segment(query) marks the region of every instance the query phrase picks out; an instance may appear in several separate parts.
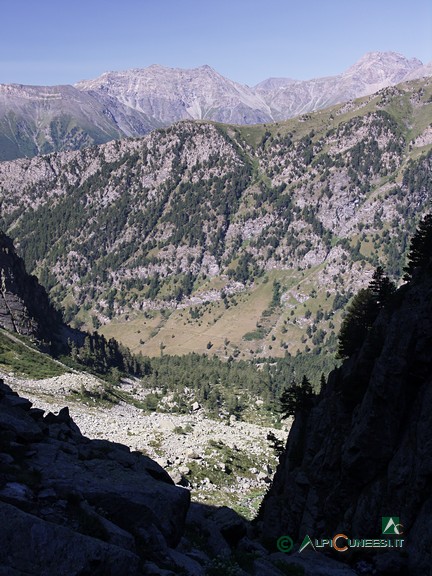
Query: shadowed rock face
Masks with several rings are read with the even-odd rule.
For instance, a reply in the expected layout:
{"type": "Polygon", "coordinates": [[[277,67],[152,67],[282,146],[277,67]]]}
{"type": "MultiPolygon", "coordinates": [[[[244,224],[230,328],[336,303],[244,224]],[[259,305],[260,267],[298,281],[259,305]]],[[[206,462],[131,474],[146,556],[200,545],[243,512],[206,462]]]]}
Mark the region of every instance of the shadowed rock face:
{"type": "Polygon", "coordinates": [[[300,414],[295,421],[271,489],[264,501],[260,515],[262,532],[268,538],[276,538],[286,533],[301,542],[306,534],[316,538],[329,537],[341,532],[354,538],[382,538],[381,519],[385,516],[398,516],[404,528],[404,541],[403,553],[380,551],[375,560],[380,573],[424,575],[428,573],[432,558],[432,525],[430,513],[432,509],[432,279],[430,275],[399,290],[392,309],[381,313],[373,327],[373,337],[364,343],[360,351],[330,375],[327,385],[309,414],[300,414]],[[384,570],[394,564],[393,572],[384,570]]]}
{"type": "Polygon", "coordinates": [[[175,486],[166,472],[152,460],[139,453],[133,453],[125,446],[102,440],[93,440],[83,437],[65,407],[57,416],[50,413],[44,417],[42,410],[32,408],[30,402],[18,396],[7,386],[0,382],[0,560],[0,566],[10,574],[96,574],[125,575],[144,574],[142,563],[151,560],[170,564],[170,548],[177,545],[182,535],[190,499],[189,492],[175,486]]]}
{"type": "Polygon", "coordinates": [[[50,303],[45,290],[38,282],[37,278],[28,274],[25,269],[24,262],[16,253],[11,239],[4,234],[0,232],[0,326],[12,332],[27,335],[33,335],[39,338],[51,341],[53,336],[59,329],[61,322],[60,316],[50,303]]]}

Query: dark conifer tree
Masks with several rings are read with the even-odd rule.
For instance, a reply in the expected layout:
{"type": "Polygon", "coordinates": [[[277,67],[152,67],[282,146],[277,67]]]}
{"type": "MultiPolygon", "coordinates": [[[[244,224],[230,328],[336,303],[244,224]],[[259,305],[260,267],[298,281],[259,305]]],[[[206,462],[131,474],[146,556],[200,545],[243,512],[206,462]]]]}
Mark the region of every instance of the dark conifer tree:
{"type": "Polygon", "coordinates": [[[342,358],[351,356],[354,352],[360,348],[367,336],[380,310],[384,307],[396,290],[395,284],[386,276],[382,267],[378,266],[374,273],[368,288],[360,290],[353,299],[350,305],[347,309],[346,315],[342,323],[338,338],[338,357],[342,358]]]}
{"type": "Polygon", "coordinates": [[[338,356],[342,358],[351,356],[356,350],[360,348],[366,337],[369,329],[377,315],[378,311],[376,300],[371,290],[367,288],[359,291],[354,297],[347,310],[346,315],[342,323],[338,338],[339,339],[338,352],[338,356]]]}
{"type": "Polygon", "coordinates": [[[432,255],[432,213],[426,215],[424,219],[420,223],[414,236],[411,241],[410,250],[408,254],[408,263],[404,270],[405,274],[404,279],[410,281],[413,277],[413,275],[417,269],[425,269],[431,263],[432,255]]]}
{"type": "Polygon", "coordinates": [[[381,266],[378,266],[375,271],[373,275],[372,280],[369,285],[369,288],[378,306],[381,307],[388,301],[392,294],[396,291],[396,287],[394,283],[385,275],[384,270],[381,266]]]}
{"type": "Polygon", "coordinates": [[[285,389],[280,398],[280,410],[282,415],[281,418],[284,419],[290,416],[295,416],[298,411],[305,410],[311,405],[311,401],[314,394],[312,386],[310,382],[306,376],[303,376],[301,384],[297,384],[294,380],[289,387],[285,389]]]}

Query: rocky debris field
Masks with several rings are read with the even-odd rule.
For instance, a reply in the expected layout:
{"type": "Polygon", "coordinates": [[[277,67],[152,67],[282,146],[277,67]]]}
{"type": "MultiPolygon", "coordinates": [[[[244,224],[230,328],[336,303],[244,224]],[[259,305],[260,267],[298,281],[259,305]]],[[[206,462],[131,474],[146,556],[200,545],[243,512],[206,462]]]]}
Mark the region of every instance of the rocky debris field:
{"type": "MultiPolygon", "coordinates": [[[[83,436],[65,406],[57,415],[32,406],[30,401],[20,396],[0,379],[0,576],[86,576],[138,576],[142,575],[165,576],[185,575],[200,576],[219,574],[282,576],[286,574],[302,573],[306,576],[353,576],[351,569],[325,558],[318,560],[296,554],[271,553],[255,538],[253,526],[231,509],[190,502],[190,493],[187,489],[176,486],[162,467],[148,457],[121,444],[83,436]]],[[[51,392],[63,388],[68,393],[68,376],[51,383],[51,392]]],[[[98,412],[81,407],[83,413],[93,416],[98,412]]]]}
{"type": "MultiPolygon", "coordinates": [[[[160,464],[170,475],[174,482],[190,490],[192,499],[212,504],[233,506],[248,518],[252,518],[271,482],[277,463],[276,456],[266,437],[270,431],[285,444],[288,427],[278,430],[238,421],[234,417],[217,420],[207,418],[203,409],[191,405],[191,413],[186,415],[163,413],[146,413],[141,409],[126,403],[108,404],[89,398],[84,403],[80,395],[82,390],[96,391],[101,389],[102,384],[97,378],[84,373],[70,374],[39,380],[30,380],[3,373],[5,382],[41,409],[47,411],[57,412],[67,405],[73,418],[83,435],[95,439],[104,439],[123,444],[150,457],[160,464]]],[[[134,386],[124,383],[123,388],[130,392],[134,386]]]]}

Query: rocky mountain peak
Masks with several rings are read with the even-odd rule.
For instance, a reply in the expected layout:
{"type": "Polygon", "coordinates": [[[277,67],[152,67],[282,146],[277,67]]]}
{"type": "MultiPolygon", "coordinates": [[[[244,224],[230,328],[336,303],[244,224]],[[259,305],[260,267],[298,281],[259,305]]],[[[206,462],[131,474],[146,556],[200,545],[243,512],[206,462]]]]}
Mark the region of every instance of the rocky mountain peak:
{"type": "Polygon", "coordinates": [[[208,80],[221,82],[228,81],[207,64],[199,67],[188,69],[167,67],[159,64],[154,64],[144,68],[137,68],[119,71],[109,71],[94,79],[84,80],[75,84],[76,88],[83,91],[96,90],[103,90],[119,97],[128,94],[144,92],[150,88],[158,90],[163,94],[166,87],[173,84],[181,91],[183,82],[197,81],[202,82],[208,80]]]}
{"type": "Polygon", "coordinates": [[[207,65],[191,69],[170,68],[154,65],[147,68],[108,73],[94,80],[80,82],[75,86],[80,90],[108,94],[127,106],[153,117],[162,125],[182,119],[210,119],[223,122],[244,123],[257,123],[269,120],[270,115],[264,102],[249,88],[225,78],[207,65]]]}
{"type": "Polygon", "coordinates": [[[357,79],[363,83],[373,85],[379,83],[387,82],[390,84],[394,84],[403,80],[407,74],[422,66],[422,62],[415,58],[408,59],[402,55],[394,52],[368,52],[353,65],[346,70],[342,75],[345,78],[357,79]]]}
{"type": "Polygon", "coordinates": [[[288,78],[269,78],[252,88],[226,78],[207,64],[191,69],[171,68],[157,64],[144,68],[106,72],[97,78],[79,81],[75,86],[33,87],[16,85],[0,87],[0,160],[64,150],[76,149],[127,136],[140,137],[155,129],[185,119],[202,119],[233,124],[257,124],[283,120],[372,93],[406,79],[429,76],[432,70],[415,59],[409,60],[400,54],[372,52],[366,55],[344,73],[337,76],[298,81],[288,78]]]}

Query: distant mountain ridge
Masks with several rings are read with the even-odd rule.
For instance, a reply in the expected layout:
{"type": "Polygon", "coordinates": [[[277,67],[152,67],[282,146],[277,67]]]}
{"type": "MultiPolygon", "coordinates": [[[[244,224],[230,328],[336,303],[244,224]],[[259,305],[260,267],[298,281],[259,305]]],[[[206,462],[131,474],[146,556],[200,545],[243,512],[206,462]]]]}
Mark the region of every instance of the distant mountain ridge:
{"type": "Polygon", "coordinates": [[[381,89],[404,81],[432,75],[431,64],[423,65],[421,61],[390,52],[370,52],[342,74],[336,76],[300,81],[287,78],[270,78],[253,87],[245,86],[224,77],[207,65],[192,69],[176,69],[155,65],[140,69],[105,73],[95,79],[82,81],[73,86],[44,87],[16,85],[0,85],[0,161],[58,151],[74,150],[120,138],[143,136],[155,128],[170,125],[180,120],[206,120],[234,124],[253,124],[279,121],[373,93],[381,89]]]}
{"type": "Polygon", "coordinates": [[[329,106],[374,93],[388,86],[397,84],[404,81],[409,74],[412,79],[417,78],[416,71],[423,67],[421,61],[414,58],[409,60],[401,55],[391,52],[386,53],[372,52],[366,54],[356,63],[340,75],[313,79],[305,81],[293,81],[289,79],[269,79],[257,85],[256,89],[271,107],[273,120],[278,121],[305,113],[325,108],[329,106]]]}
{"type": "Polygon", "coordinates": [[[26,156],[30,157],[55,151],[73,150],[96,144],[101,144],[111,140],[148,132],[155,127],[153,122],[144,117],[140,112],[124,107],[117,100],[97,98],[93,94],[80,92],[72,86],[40,86],[0,85],[0,160],[26,156]]]}

